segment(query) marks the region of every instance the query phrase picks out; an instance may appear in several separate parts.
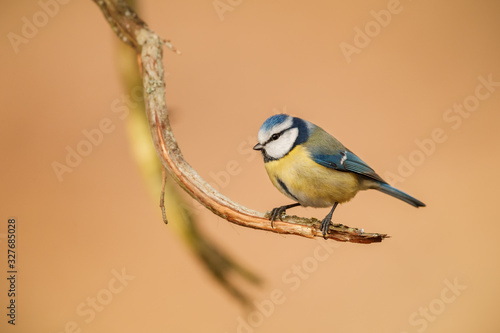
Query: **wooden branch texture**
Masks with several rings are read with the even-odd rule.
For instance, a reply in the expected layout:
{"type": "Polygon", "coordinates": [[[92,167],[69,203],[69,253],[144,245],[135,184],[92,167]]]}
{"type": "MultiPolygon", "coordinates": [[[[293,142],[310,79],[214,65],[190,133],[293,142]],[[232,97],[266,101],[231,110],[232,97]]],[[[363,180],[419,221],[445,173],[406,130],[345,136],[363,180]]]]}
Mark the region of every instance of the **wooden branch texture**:
{"type": "MultiPolygon", "coordinates": [[[[144,89],[144,97],[146,110],[154,145],[162,163],[168,172],[186,192],[215,214],[228,221],[242,226],[284,234],[292,234],[310,238],[323,236],[319,228],[322,221],[294,216],[285,216],[282,221],[276,220],[273,229],[267,215],[244,207],[234,202],[221,194],[199,176],[195,170],[185,161],[178,146],[169,123],[167,107],[165,97],[166,92],[164,79],[163,56],[163,46],[167,47],[173,51],[177,52],[169,42],[163,40],[156,34],[121,0],[93,0],[100,8],[113,30],[121,40],[135,48],[142,66],[142,74],[144,89]]],[[[366,233],[362,230],[341,225],[331,226],[327,238],[345,242],[362,243],[381,242],[388,235],[375,233],[366,233]]]]}

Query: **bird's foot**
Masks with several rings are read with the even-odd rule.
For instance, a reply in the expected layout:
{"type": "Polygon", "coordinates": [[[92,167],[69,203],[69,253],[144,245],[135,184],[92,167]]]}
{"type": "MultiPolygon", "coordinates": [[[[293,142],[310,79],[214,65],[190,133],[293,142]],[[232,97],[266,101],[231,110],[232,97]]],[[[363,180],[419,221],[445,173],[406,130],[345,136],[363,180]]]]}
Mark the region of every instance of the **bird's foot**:
{"type": "Polygon", "coordinates": [[[271,227],[274,228],[274,224],[273,224],[275,219],[278,218],[281,220],[282,220],[282,216],[285,212],[286,213],[287,206],[280,206],[282,207],[273,208],[271,212],[271,218],[270,216],[271,223],[271,227]]]}
{"type": "Polygon", "coordinates": [[[320,229],[322,232],[324,240],[325,238],[326,240],[326,235],[329,234],[329,228],[330,224],[332,224],[330,215],[324,218],[321,223],[320,229]]]}
{"type": "Polygon", "coordinates": [[[274,228],[274,226],[273,222],[278,218],[281,220],[282,220],[282,216],[285,212],[286,214],[286,210],[293,207],[300,206],[300,203],[296,203],[292,204],[279,207],[272,209],[270,216],[271,223],[271,227],[274,228]]]}
{"type": "Polygon", "coordinates": [[[326,240],[326,236],[329,232],[329,227],[331,223],[332,225],[332,216],[338,204],[336,201],[331,210],[322,221],[320,229],[322,232],[324,240],[325,238],[326,240]]]}

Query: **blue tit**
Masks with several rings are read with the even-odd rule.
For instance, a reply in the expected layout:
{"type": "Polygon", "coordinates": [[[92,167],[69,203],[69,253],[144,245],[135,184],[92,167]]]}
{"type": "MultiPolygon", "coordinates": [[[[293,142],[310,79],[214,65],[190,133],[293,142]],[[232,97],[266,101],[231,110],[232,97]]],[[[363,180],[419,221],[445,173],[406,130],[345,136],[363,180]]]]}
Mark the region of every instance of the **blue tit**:
{"type": "Polygon", "coordinates": [[[279,207],[273,209],[270,216],[271,224],[290,208],[298,206],[325,207],[333,207],[322,221],[321,228],[324,238],[328,232],[333,212],[339,203],[347,202],[355,196],[357,192],[361,190],[374,189],[399,199],[415,207],[425,207],[424,203],[391,186],[385,181],[369,166],[340,142],[321,128],[306,120],[284,114],[277,114],[267,119],[261,127],[258,133],[258,142],[252,149],[261,151],[269,178],[275,187],[286,196],[295,201],[295,203],[279,207]]]}

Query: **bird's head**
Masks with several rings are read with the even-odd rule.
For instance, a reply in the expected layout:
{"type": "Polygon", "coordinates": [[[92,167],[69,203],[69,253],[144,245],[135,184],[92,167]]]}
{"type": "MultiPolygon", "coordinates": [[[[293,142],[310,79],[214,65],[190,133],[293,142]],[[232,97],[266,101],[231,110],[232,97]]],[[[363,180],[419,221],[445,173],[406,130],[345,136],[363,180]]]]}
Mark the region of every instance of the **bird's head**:
{"type": "Polygon", "coordinates": [[[265,121],[258,132],[258,143],[252,148],[255,150],[260,150],[266,162],[279,159],[287,155],[295,146],[305,142],[308,138],[313,125],[312,124],[301,119],[284,114],[279,114],[272,116],[265,121]]]}

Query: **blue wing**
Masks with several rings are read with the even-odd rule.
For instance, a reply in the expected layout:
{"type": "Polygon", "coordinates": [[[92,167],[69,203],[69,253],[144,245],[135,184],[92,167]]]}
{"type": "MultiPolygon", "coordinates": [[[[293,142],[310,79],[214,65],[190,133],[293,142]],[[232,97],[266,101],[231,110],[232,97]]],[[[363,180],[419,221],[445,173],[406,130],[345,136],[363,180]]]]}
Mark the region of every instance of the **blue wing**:
{"type": "Polygon", "coordinates": [[[386,183],[376,172],[357,156],[349,150],[345,150],[330,154],[312,154],[312,159],[317,163],[328,168],[340,171],[356,173],[381,182],[386,183]]]}

